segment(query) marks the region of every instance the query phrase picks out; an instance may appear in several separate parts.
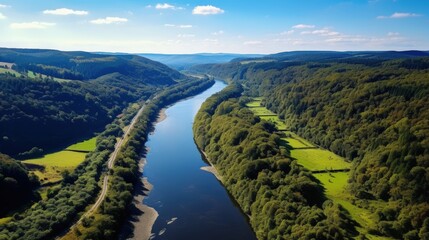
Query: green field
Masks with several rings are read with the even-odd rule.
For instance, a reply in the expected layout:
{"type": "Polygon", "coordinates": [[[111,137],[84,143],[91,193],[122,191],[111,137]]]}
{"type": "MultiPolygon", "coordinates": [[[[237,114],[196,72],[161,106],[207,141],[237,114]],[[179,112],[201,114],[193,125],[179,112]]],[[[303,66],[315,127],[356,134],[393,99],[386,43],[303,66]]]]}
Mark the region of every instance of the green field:
{"type": "MultiPolygon", "coordinates": [[[[349,173],[343,172],[338,172],[336,173],[319,173],[313,174],[322,184],[325,188],[325,192],[327,197],[333,201],[340,204],[349,212],[351,217],[360,224],[361,227],[358,227],[357,230],[362,233],[365,234],[368,239],[378,240],[379,239],[391,239],[384,237],[376,236],[368,234],[367,230],[376,227],[376,220],[377,216],[373,213],[367,209],[361,208],[355,205],[351,202],[352,197],[346,189],[347,184],[349,176],[349,173]]],[[[385,203],[378,201],[369,201],[369,205],[378,205],[377,209],[383,208],[385,205],[385,203]]]]}
{"type": "MultiPolygon", "coordinates": [[[[36,73],[35,73],[32,71],[28,71],[27,76],[30,78],[34,79],[38,76],[40,75],[42,78],[46,78],[50,76],[42,74],[36,73]]],[[[58,82],[66,82],[71,81],[71,80],[59,78],[53,77],[53,81],[54,80],[58,82]]]]}
{"type": "Polygon", "coordinates": [[[289,138],[282,138],[282,140],[286,141],[288,145],[295,149],[310,147],[312,146],[309,146],[303,143],[303,142],[291,137],[287,137],[289,138]]]}
{"type": "Polygon", "coordinates": [[[96,143],[97,137],[94,137],[88,140],[85,140],[85,141],[74,144],[66,148],[66,150],[74,151],[78,151],[89,152],[95,150],[96,146],[96,143]]]}
{"type": "Polygon", "coordinates": [[[253,100],[255,101],[248,102],[246,105],[247,107],[252,108],[261,107],[261,101],[259,100],[253,100]]]}
{"type": "Polygon", "coordinates": [[[327,150],[319,149],[304,149],[302,150],[291,150],[291,157],[295,158],[299,164],[311,171],[328,170],[350,169],[351,164],[347,162],[339,156],[327,150]]]}
{"type": "Polygon", "coordinates": [[[260,97],[252,99],[254,100],[246,104],[246,105],[253,113],[261,118],[261,119],[274,123],[277,129],[281,131],[286,130],[287,128],[284,122],[280,120],[278,116],[274,113],[266,108],[260,105],[262,99],[263,98],[260,97]]]}
{"type": "Polygon", "coordinates": [[[250,109],[255,115],[262,116],[266,115],[271,116],[276,116],[276,114],[264,107],[251,107],[250,109]]]}
{"type": "Polygon", "coordinates": [[[22,75],[14,70],[10,69],[0,68],[0,73],[8,73],[15,74],[15,76],[20,77],[22,77],[20,76],[22,75]]]}
{"type": "Polygon", "coordinates": [[[66,170],[73,171],[75,167],[85,160],[86,153],[75,152],[71,151],[59,151],[59,152],[48,154],[41,158],[31,159],[23,161],[23,163],[32,164],[40,166],[45,169],[37,169],[33,167],[28,167],[38,176],[42,183],[53,182],[57,181],[62,179],[61,173],[66,170]]]}

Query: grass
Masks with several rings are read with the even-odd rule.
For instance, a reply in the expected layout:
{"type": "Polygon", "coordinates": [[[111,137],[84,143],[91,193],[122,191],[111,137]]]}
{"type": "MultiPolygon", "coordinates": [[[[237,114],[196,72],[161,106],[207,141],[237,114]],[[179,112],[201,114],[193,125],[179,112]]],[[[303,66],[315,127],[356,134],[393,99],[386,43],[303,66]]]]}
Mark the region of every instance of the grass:
{"type": "Polygon", "coordinates": [[[0,73],[6,73],[15,74],[16,77],[21,77],[21,74],[14,70],[10,69],[0,68],[0,73]]]}
{"type": "Polygon", "coordinates": [[[262,99],[263,98],[260,97],[252,99],[254,100],[246,104],[246,105],[254,114],[258,116],[262,119],[268,121],[273,122],[278,130],[285,130],[288,128],[287,127],[283,121],[279,119],[279,118],[276,114],[269,110],[267,108],[260,105],[262,99]]]}
{"type": "Polygon", "coordinates": [[[271,116],[276,116],[276,114],[264,107],[253,107],[249,109],[253,112],[254,112],[255,115],[262,116],[266,115],[271,116]]]}
{"type": "Polygon", "coordinates": [[[284,138],[280,139],[286,141],[288,145],[295,149],[299,148],[312,147],[310,146],[309,146],[304,143],[303,142],[291,137],[287,137],[289,138],[284,138]]]}
{"type": "Polygon", "coordinates": [[[66,150],[75,151],[80,151],[87,152],[94,151],[96,147],[96,143],[97,137],[93,137],[93,138],[86,140],[85,141],[74,144],[66,148],[66,150]]]}
{"type": "MultiPolygon", "coordinates": [[[[32,71],[28,71],[27,76],[30,78],[34,79],[38,77],[40,75],[43,77],[41,78],[46,78],[50,76],[47,75],[36,73],[32,71]]],[[[65,79],[54,77],[53,76],[53,80],[54,80],[58,82],[68,82],[72,80],[65,79]]]]}
{"type": "MultiPolygon", "coordinates": [[[[347,192],[346,187],[348,182],[349,174],[345,172],[339,172],[337,173],[319,173],[313,174],[322,184],[325,188],[325,193],[328,198],[337,203],[342,205],[350,214],[350,215],[355,221],[359,223],[361,227],[357,227],[357,230],[362,233],[365,234],[368,239],[374,240],[391,239],[386,237],[379,236],[368,234],[367,230],[376,227],[376,217],[374,213],[366,209],[356,206],[349,200],[353,197],[347,192]]],[[[375,205],[384,205],[386,204],[379,201],[370,201],[370,204],[375,205]]],[[[380,206],[381,208],[385,206],[380,206]]]]}
{"type": "Polygon", "coordinates": [[[246,106],[250,108],[261,107],[261,101],[259,100],[256,100],[252,101],[246,104],[246,106]]]}
{"type": "Polygon", "coordinates": [[[286,124],[282,121],[276,116],[258,116],[262,119],[273,123],[279,131],[282,131],[287,129],[287,128],[286,124]]]}
{"type": "Polygon", "coordinates": [[[6,224],[7,223],[12,220],[12,217],[3,217],[5,218],[0,218],[0,225],[6,224]]]}
{"type": "Polygon", "coordinates": [[[299,164],[311,171],[329,170],[349,169],[351,164],[347,162],[339,156],[327,150],[319,149],[303,149],[301,150],[291,150],[291,156],[297,160],[299,164]]]}
{"type": "Polygon", "coordinates": [[[41,158],[31,159],[23,161],[23,163],[32,164],[37,165],[43,167],[43,169],[34,168],[30,166],[30,169],[38,176],[42,183],[53,182],[58,181],[62,179],[61,173],[66,170],[73,171],[80,163],[84,161],[86,153],[76,152],[63,150],[52,154],[48,154],[41,158]]]}

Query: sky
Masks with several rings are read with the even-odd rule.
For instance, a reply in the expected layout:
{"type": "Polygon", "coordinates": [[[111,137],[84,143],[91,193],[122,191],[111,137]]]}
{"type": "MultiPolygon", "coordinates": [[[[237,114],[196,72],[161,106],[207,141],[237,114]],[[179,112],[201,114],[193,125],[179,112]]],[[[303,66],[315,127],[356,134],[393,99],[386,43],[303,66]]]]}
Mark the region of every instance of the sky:
{"type": "Polygon", "coordinates": [[[327,50],[348,51],[371,50],[429,50],[429,0],[358,0],[352,1],[330,0],[249,0],[245,1],[233,0],[171,0],[166,1],[132,0],[0,0],[0,47],[23,48],[45,48],[49,49],[141,53],[243,53],[260,53],[264,54],[300,50],[327,50]]]}

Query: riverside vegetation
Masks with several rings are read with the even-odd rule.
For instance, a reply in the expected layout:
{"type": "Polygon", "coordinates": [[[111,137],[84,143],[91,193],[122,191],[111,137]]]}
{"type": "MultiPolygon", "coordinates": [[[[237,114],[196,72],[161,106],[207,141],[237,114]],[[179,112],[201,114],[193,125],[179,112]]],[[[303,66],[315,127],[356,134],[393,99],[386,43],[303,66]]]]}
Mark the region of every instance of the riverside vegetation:
{"type": "MultiPolygon", "coordinates": [[[[429,239],[429,140],[429,111],[427,107],[429,103],[429,60],[424,52],[358,52],[354,53],[316,52],[301,52],[283,53],[265,57],[264,61],[250,59],[233,61],[226,64],[196,66],[193,70],[212,74],[244,85],[247,95],[264,97],[262,104],[281,118],[289,129],[319,145],[336,153],[352,162],[350,177],[345,187],[352,197],[350,201],[371,213],[374,223],[365,227],[367,233],[395,238],[414,239],[429,239]]],[[[245,149],[236,148],[234,154],[236,161],[224,155],[224,146],[210,142],[209,137],[226,142],[233,146],[240,146],[250,135],[251,131],[242,130],[219,138],[215,133],[216,127],[204,130],[199,129],[200,124],[195,128],[197,141],[201,148],[205,150],[222,172],[227,175],[226,164],[233,164],[236,168],[243,160],[239,157],[246,153],[245,149]]],[[[246,176],[240,181],[225,181],[227,187],[246,212],[250,213],[252,224],[257,232],[263,223],[268,223],[266,229],[272,229],[284,237],[295,233],[296,227],[280,233],[284,225],[281,221],[273,221],[269,214],[257,221],[253,216],[252,208],[243,203],[244,194],[234,193],[240,184],[251,184],[255,179],[267,175],[267,166],[273,166],[265,164],[253,176],[246,176]]],[[[246,112],[238,102],[234,106],[231,100],[219,105],[219,110],[206,113],[203,119],[214,126],[223,126],[238,120],[222,121],[222,125],[214,120],[220,119],[220,115],[224,118],[229,114],[244,117],[237,114],[246,112]],[[226,116],[220,114],[228,112],[226,116]]],[[[272,174],[268,179],[273,182],[283,181],[284,177],[272,174]]],[[[256,208],[263,197],[250,195],[256,208]]],[[[300,226],[302,235],[313,232],[300,226]]],[[[271,151],[271,162],[275,160],[275,151],[271,151]]],[[[305,170],[299,169],[300,175],[306,174],[305,170]]],[[[257,215],[263,215],[264,211],[256,211],[257,215]]],[[[263,235],[258,235],[262,239],[271,238],[263,235]]],[[[270,142],[266,139],[263,146],[270,142]]],[[[249,165],[260,161],[251,161],[249,165]]],[[[323,182],[327,180],[319,177],[323,182]]]]}
{"type": "MultiPolygon", "coordinates": [[[[82,52],[63,52],[50,50],[0,49],[0,61],[5,63],[0,74],[1,97],[0,104],[0,152],[6,153],[17,158],[37,157],[68,145],[83,137],[93,136],[94,132],[99,131],[108,123],[107,127],[97,136],[95,149],[87,154],[84,161],[73,171],[66,171],[61,174],[62,181],[57,185],[49,188],[41,201],[36,189],[40,183],[35,175],[30,172],[19,162],[5,155],[0,156],[0,187],[2,192],[8,190],[11,194],[0,207],[0,215],[16,208],[16,213],[0,225],[0,239],[43,239],[52,238],[64,231],[95,199],[100,189],[98,184],[104,171],[107,160],[114,147],[117,137],[121,135],[125,126],[130,122],[135,110],[134,104],[121,114],[122,109],[133,103],[146,99],[154,93],[158,93],[157,97],[146,107],[143,122],[139,124],[139,131],[132,133],[112,173],[115,180],[109,190],[117,194],[108,193],[107,202],[102,207],[101,217],[90,223],[95,225],[107,218],[124,216],[132,195],[132,183],[136,176],[135,168],[140,158],[140,150],[145,142],[140,142],[147,133],[147,129],[160,107],[201,91],[212,85],[214,81],[191,79],[163,65],[144,58],[131,55],[100,55],[82,52]],[[31,208],[21,209],[28,203],[32,204],[31,208]],[[159,93],[164,89],[168,89],[165,93],[159,93]]],[[[94,233],[91,229],[82,233],[82,237],[93,238],[100,235],[100,239],[113,238],[121,221],[120,217],[108,225],[111,229],[100,228],[102,235],[94,233]]],[[[89,146],[73,145],[71,150],[84,148],[86,152],[89,146]]]]}
{"type": "Polygon", "coordinates": [[[210,97],[202,106],[195,119],[194,128],[195,139],[198,146],[203,150],[222,176],[222,181],[228,190],[237,201],[242,209],[250,218],[250,222],[259,239],[307,238],[326,239],[341,239],[353,237],[356,233],[353,222],[348,216],[347,212],[339,205],[331,201],[327,201],[323,193],[323,189],[309,171],[297,164],[290,156],[288,149],[280,144],[282,138],[276,132],[274,125],[257,117],[249,110],[245,108],[245,104],[237,98],[241,95],[242,89],[239,84],[232,84],[220,92],[210,97]]]}

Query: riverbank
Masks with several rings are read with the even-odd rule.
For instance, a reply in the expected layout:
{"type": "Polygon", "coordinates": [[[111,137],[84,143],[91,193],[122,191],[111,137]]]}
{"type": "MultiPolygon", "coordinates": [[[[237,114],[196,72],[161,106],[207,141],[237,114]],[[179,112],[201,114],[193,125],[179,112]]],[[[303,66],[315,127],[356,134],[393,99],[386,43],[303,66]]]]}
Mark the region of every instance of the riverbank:
{"type": "Polygon", "coordinates": [[[158,122],[159,123],[163,121],[167,118],[166,111],[166,110],[168,107],[161,109],[159,113],[158,117],[155,123],[155,126],[158,122]]]}
{"type": "Polygon", "coordinates": [[[205,152],[203,151],[197,146],[197,147],[200,152],[204,156],[204,160],[210,165],[208,166],[204,166],[200,168],[201,170],[206,171],[212,173],[220,182],[224,182],[222,181],[222,177],[217,170],[210,160],[205,152]]]}
{"type": "MultiPolygon", "coordinates": [[[[133,204],[132,213],[127,222],[126,227],[122,231],[120,239],[150,239],[152,235],[152,229],[155,222],[159,215],[157,211],[153,208],[145,204],[144,203],[145,198],[149,195],[151,190],[153,189],[153,185],[148,181],[147,177],[143,177],[137,187],[133,200],[133,204]]],[[[154,131],[155,125],[163,121],[167,118],[166,111],[167,108],[164,108],[159,111],[158,117],[155,122],[151,133],[152,135],[154,131]]],[[[144,158],[142,158],[139,163],[140,172],[143,173],[147,160],[144,158]]],[[[146,152],[149,152],[149,148],[146,148],[146,152]]]]}
{"type": "MultiPolygon", "coordinates": [[[[145,198],[149,195],[151,190],[153,189],[153,185],[152,185],[145,176],[138,185],[135,192],[133,200],[133,207],[131,210],[131,214],[121,232],[119,239],[150,239],[152,235],[152,228],[155,222],[159,215],[157,211],[153,208],[148,206],[144,203],[145,198]]],[[[139,167],[142,172],[146,163],[146,159],[142,158],[139,163],[139,167]]]]}

